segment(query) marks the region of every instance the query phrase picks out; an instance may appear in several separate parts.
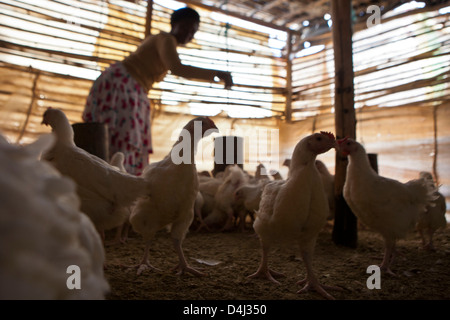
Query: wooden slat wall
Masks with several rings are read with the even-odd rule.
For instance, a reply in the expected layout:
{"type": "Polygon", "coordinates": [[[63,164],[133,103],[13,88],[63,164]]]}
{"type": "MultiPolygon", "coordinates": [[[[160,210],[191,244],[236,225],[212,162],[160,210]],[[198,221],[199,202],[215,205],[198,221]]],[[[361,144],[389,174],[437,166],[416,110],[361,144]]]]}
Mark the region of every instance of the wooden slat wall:
{"type": "MultiPolygon", "coordinates": [[[[121,60],[137,47],[144,37],[147,1],[110,1],[76,0],[60,1],[0,0],[0,35],[0,112],[2,116],[0,127],[13,141],[26,143],[32,141],[38,134],[49,131],[40,125],[41,115],[48,106],[61,108],[67,112],[71,122],[81,122],[81,113],[92,82],[108,64],[121,60]]],[[[267,116],[282,116],[284,112],[285,61],[268,48],[269,35],[215,21],[209,17],[211,12],[196,7],[201,16],[202,23],[194,41],[184,48],[179,48],[180,55],[184,63],[204,67],[232,71],[236,85],[231,92],[223,89],[223,85],[188,80],[169,75],[148,94],[153,103],[153,120],[159,114],[190,114],[190,103],[196,103],[202,106],[216,106],[238,111],[252,106],[255,110],[268,110],[267,116]]],[[[151,33],[170,30],[169,20],[171,11],[154,3],[151,33]]]]}
{"type": "MultiPolygon", "coordinates": [[[[355,79],[355,108],[368,106],[392,107],[418,105],[431,106],[448,100],[450,96],[450,27],[449,14],[441,14],[436,10],[408,15],[398,19],[390,19],[378,26],[364,29],[359,25],[354,29],[363,29],[354,33],[353,44],[355,79]]],[[[333,104],[334,77],[333,54],[331,38],[331,33],[314,39],[309,39],[314,45],[319,44],[325,45],[325,50],[310,56],[294,59],[293,78],[294,93],[293,102],[293,120],[300,120],[310,116],[332,112],[333,104]]]]}
{"type": "MultiPolygon", "coordinates": [[[[210,18],[210,13],[204,9],[193,7],[201,14],[201,21],[200,28],[193,41],[184,48],[180,47],[178,50],[183,61],[188,64],[201,67],[218,69],[232,72],[235,85],[232,91],[223,90],[223,84],[201,83],[169,75],[151,91],[151,97],[156,100],[167,97],[168,101],[174,102],[176,107],[165,106],[165,111],[176,111],[179,106],[186,106],[190,103],[203,103],[213,105],[224,105],[236,109],[249,106],[274,111],[271,115],[275,116],[284,114],[285,103],[284,90],[286,82],[285,78],[285,60],[274,57],[274,53],[269,47],[269,35],[216,21],[210,18]],[[161,91],[166,91],[164,95],[161,91]]],[[[154,3],[153,14],[152,33],[170,30],[169,21],[171,11],[154,3]]],[[[156,102],[164,104],[164,100],[156,102]]]]}
{"type": "MultiPolygon", "coordinates": [[[[420,171],[431,171],[441,186],[440,190],[450,203],[450,104],[450,14],[439,14],[438,9],[405,14],[396,18],[382,19],[380,27],[368,29],[365,25],[354,25],[353,47],[355,78],[355,103],[357,124],[356,138],[364,144],[368,152],[378,154],[379,173],[402,181],[417,178],[420,171]]],[[[325,44],[325,49],[313,55],[296,58],[293,63],[293,117],[294,123],[281,126],[280,131],[282,156],[289,157],[295,140],[318,130],[334,130],[333,100],[334,90],[334,73],[333,50],[330,32],[308,40],[314,45],[325,44]]],[[[322,157],[333,172],[334,170],[334,155],[327,154],[322,157]]]]}

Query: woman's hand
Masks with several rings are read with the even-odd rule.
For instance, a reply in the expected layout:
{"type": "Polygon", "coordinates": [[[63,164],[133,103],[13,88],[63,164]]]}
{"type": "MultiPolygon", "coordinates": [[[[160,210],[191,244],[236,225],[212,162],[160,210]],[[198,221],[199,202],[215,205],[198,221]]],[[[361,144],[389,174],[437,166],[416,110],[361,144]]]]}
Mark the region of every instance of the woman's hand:
{"type": "Polygon", "coordinates": [[[225,85],[224,84],[225,89],[231,89],[233,82],[232,77],[230,72],[221,71],[217,71],[216,75],[220,80],[224,81],[225,85]]]}

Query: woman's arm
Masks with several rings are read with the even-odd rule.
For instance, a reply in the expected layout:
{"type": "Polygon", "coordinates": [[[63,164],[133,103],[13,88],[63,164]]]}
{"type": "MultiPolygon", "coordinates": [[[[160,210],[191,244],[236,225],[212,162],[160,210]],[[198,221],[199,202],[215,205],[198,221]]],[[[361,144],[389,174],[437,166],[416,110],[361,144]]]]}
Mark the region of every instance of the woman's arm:
{"type": "Polygon", "coordinates": [[[217,77],[225,83],[225,88],[229,90],[233,84],[231,73],[223,71],[196,67],[182,64],[177,52],[176,47],[176,40],[171,37],[163,37],[158,47],[160,56],[162,60],[165,65],[172,73],[172,74],[186,78],[191,78],[205,80],[211,82],[215,81],[214,77],[217,77]]]}

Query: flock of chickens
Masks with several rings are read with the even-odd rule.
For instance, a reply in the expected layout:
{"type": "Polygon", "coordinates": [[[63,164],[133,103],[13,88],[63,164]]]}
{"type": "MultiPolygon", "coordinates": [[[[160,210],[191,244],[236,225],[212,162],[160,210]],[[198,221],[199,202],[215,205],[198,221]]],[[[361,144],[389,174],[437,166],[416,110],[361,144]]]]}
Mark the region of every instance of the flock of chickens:
{"type": "Polygon", "coordinates": [[[167,156],[159,162],[151,163],[140,177],[127,174],[122,165],[124,156],[118,152],[108,163],[75,146],[72,128],[65,114],[60,109],[48,108],[44,114],[42,123],[51,127],[53,133],[41,136],[36,142],[26,146],[12,145],[0,134],[0,160],[3,165],[0,177],[1,196],[0,225],[0,299],[103,299],[109,290],[109,285],[104,276],[105,257],[104,250],[104,231],[118,227],[116,241],[123,241],[123,227],[130,223],[135,232],[141,235],[146,244],[142,259],[136,267],[138,275],[148,269],[156,269],[150,262],[149,250],[156,232],[168,226],[179,263],[174,269],[180,274],[187,272],[200,277],[207,274],[190,266],[183,253],[182,244],[188,230],[224,231],[237,226],[243,230],[248,220],[253,221],[253,228],[260,240],[262,253],[260,266],[249,278],[265,278],[277,284],[276,278],[284,275],[269,268],[268,259],[271,247],[277,243],[289,245],[298,243],[307,274],[306,278],[298,283],[305,285],[298,293],[313,289],[327,299],[334,299],[326,290],[339,288],[327,287],[319,283],[312,266],[313,253],[318,234],[334,214],[334,196],[333,177],[316,157],[334,148],[349,157],[344,197],[351,209],[364,225],[381,235],[385,242],[385,252],[381,267],[385,272],[392,273],[391,267],[395,252],[396,241],[415,228],[422,234],[424,246],[432,250],[432,235],[438,228],[445,227],[445,200],[434,184],[431,175],[424,173],[417,179],[405,183],[379,176],[370,166],[363,146],[352,139],[336,140],[332,133],[325,132],[315,133],[300,140],[294,149],[289,166],[289,176],[285,179],[274,175],[275,179],[259,173],[264,169],[261,165],[252,178],[238,166],[228,166],[220,176],[213,177],[197,171],[194,160],[197,142],[218,129],[208,117],[198,117],[188,122],[167,156]],[[77,265],[81,271],[81,290],[69,289],[66,282],[69,276],[67,267],[77,265]],[[180,152],[191,161],[174,163],[173,151],[180,152]],[[194,126],[201,124],[202,136],[194,134],[194,126]],[[180,149],[181,145],[190,145],[190,150],[180,149]]]}

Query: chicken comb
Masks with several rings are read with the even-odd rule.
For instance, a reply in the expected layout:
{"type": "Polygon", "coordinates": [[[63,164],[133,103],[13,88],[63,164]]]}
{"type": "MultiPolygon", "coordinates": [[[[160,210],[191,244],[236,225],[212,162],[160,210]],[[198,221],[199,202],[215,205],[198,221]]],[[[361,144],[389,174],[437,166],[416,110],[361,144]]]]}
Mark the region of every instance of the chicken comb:
{"type": "Polygon", "coordinates": [[[335,140],[335,137],[333,133],[324,131],[320,131],[320,133],[329,137],[330,139],[335,140]]]}
{"type": "Polygon", "coordinates": [[[345,136],[347,137],[337,140],[338,145],[340,145],[349,139],[349,136],[345,136]]]}

